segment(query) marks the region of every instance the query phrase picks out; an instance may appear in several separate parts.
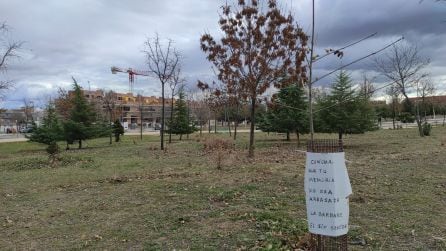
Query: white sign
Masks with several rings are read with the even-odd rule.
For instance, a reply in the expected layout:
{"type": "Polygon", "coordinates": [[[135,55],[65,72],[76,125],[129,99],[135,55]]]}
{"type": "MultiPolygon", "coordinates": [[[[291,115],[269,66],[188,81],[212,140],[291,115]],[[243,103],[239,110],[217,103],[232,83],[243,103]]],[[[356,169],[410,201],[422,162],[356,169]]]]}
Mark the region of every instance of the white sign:
{"type": "Polygon", "coordinates": [[[305,184],[304,182],[306,197],[307,215],[309,231],[314,234],[318,234],[328,236],[339,236],[347,234],[348,230],[349,209],[348,200],[348,196],[352,194],[352,191],[345,163],[345,159],[344,152],[332,153],[319,153],[307,152],[306,157],[305,184]]]}

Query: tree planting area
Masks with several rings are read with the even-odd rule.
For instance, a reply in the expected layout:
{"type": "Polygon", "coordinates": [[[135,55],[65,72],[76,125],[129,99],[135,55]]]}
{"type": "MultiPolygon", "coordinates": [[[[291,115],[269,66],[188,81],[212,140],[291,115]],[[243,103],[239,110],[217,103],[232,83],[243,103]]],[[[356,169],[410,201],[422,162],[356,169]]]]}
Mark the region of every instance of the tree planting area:
{"type": "MultiPolygon", "coordinates": [[[[301,146],[297,146],[295,136],[286,142],[286,134],[256,133],[256,157],[248,158],[249,134],[241,132],[235,142],[225,133],[200,135],[195,133],[179,142],[175,136],[173,143],[160,150],[159,136],[146,136],[141,140],[136,136],[122,136],[121,141],[110,145],[108,137],[84,141],[83,148],[63,151],[51,162],[46,151],[47,145],[28,142],[0,144],[0,250],[62,250],[69,249],[120,250],[124,249],[171,250],[248,250],[255,249],[288,250],[304,248],[308,241],[304,186],[305,144],[308,135],[301,136],[301,146]]],[[[434,127],[430,137],[419,137],[418,129],[381,130],[354,135],[343,135],[347,164],[353,191],[350,201],[350,229],[348,234],[349,250],[446,250],[446,127],[434,127]]],[[[315,138],[338,138],[338,133],[330,134],[315,134],[315,138]]]]}

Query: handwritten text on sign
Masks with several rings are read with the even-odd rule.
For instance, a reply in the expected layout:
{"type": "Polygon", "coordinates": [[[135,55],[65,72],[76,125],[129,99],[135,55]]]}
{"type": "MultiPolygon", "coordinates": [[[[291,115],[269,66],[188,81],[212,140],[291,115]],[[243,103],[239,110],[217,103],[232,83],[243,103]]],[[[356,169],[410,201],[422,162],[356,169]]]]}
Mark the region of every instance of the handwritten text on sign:
{"type": "Polygon", "coordinates": [[[352,191],[345,163],[345,159],[344,152],[332,153],[319,153],[307,152],[306,160],[305,181],[306,202],[307,208],[307,214],[309,229],[311,233],[329,236],[340,236],[348,233],[349,206],[347,197],[352,193],[352,191]]]}

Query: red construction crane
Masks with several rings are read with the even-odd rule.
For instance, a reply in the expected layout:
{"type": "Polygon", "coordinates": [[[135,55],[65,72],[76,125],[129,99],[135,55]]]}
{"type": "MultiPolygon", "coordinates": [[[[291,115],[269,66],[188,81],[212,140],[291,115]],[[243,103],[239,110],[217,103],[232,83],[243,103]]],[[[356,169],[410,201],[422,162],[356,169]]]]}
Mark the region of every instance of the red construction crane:
{"type": "Polygon", "coordinates": [[[148,76],[149,76],[149,72],[147,71],[136,70],[131,68],[125,69],[120,68],[115,66],[112,66],[111,69],[112,74],[116,74],[117,72],[128,73],[129,77],[129,85],[130,93],[133,93],[133,82],[134,84],[135,75],[148,76]]]}

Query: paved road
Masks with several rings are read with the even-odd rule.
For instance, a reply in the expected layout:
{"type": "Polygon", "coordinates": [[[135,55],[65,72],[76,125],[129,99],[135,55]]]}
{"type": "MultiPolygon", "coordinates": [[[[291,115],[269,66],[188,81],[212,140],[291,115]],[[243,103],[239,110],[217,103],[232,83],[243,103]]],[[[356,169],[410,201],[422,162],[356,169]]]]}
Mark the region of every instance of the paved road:
{"type": "MultiPolygon", "coordinates": [[[[0,143],[17,142],[21,142],[29,140],[23,136],[25,135],[19,133],[17,134],[8,134],[0,133],[0,143]]],[[[392,121],[383,121],[381,127],[382,129],[386,129],[393,128],[393,124],[392,121]]],[[[417,126],[417,124],[415,123],[410,123],[404,124],[396,121],[396,125],[400,125],[404,128],[412,128],[417,126]]],[[[442,125],[443,121],[442,117],[441,119],[428,119],[428,122],[432,124],[433,125],[442,125]]],[[[125,135],[129,135],[134,136],[140,135],[140,131],[138,129],[134,130],[129,130],[125,132],[125,135]]],[[[158,135],[161,133],[158,131],[143,131],[143,135],[158,135]]],[[[236,131],[241,132],[249,132],[249,129],[239,129],[236,131]]],[[[229,131],[227,130],[220,130],[217,132],[222,133],[226,133],[229,131]]],[[[203,133],[208,133],[208,131],[203,129],[203,133]]],[[[256,130],[256,132],[261,132],[258,130],[256,130]]],[[[213,133],[213,131],[210,132],[213,133]]]]}
{"type": "Polygon", "coordinates": [[[27,141],[28,139],[24,137],[24,135],[19,133],[17,134],[5,134],[1,133],[0,136],[0,143],[14,142],[18,142],[27,141]]]}

